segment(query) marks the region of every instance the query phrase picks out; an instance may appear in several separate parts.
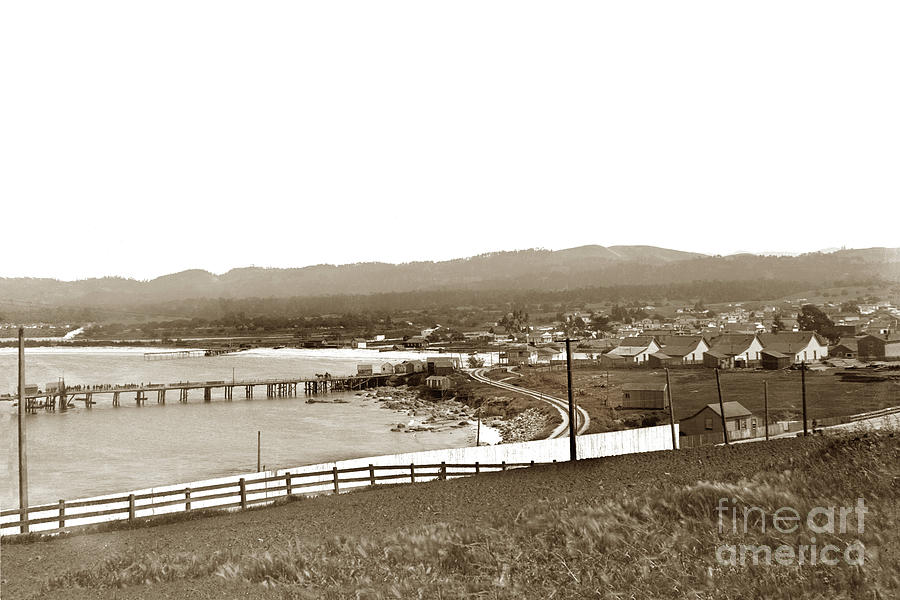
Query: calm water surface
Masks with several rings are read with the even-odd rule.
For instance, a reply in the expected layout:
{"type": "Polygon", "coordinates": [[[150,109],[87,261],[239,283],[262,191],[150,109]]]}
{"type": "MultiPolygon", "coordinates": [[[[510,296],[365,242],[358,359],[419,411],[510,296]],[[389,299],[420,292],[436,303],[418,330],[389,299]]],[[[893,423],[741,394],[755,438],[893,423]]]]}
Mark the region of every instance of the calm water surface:
{"type": "MultiPolygon", "coordinates": [[[[408,418],[354,393],[330,394],[322,397],[347,399],[347,404],[306,403],[303,394],[296,398],[266,399],[264,387],[255,389],[255,399],[243,400],[243,388],[235,388],[234,401],[224,402],[221,388],[210,403],[202,403],[202,390],[193,390],[188,404],[179,403],[177,392],[169,392],[166,405],[158,405],[152,391],[144,407],[135,406],[132,394],[122,393],[120,408],[111,407],[111,395],[94,396],[99,403],[90,409],[80,408],[26,416],[30,505],[35,504],[255,471],[257,431],[262,433],[262,463],[269,469],[366,456],[469,445],[473,443],[468,428],[446,432],[390,433],[391,426],[408,418]]],[[[383,353],[361,350],[257,350],[224,356],[146,362],[143,352],[163,349],[27,349],[26,350],[26,382],[42,388],[64,376],[67,386],[107,383],[133,383],[222,380],[243,379],[309,376],[326,371],[336,376],[355,373],[356,365],[423,357],[415,353],[383,353]]],[[[16,409],[8,402],[0,402],[0,465],[0,507],[18,506],[16,409]]],[[[14,393],[17,383],[17,350],[0,348],[0,393],[14,393]]]]}

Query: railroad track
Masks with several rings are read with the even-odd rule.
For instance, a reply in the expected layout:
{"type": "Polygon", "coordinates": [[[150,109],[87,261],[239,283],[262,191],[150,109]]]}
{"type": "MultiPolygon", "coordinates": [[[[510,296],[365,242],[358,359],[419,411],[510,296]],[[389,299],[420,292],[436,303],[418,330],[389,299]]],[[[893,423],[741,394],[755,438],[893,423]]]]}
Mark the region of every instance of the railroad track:
{"type": "MultiPolygon", "coordinates": [[[[562,420],[561,424],[546,438],[551,439],[562,437],[567,434],[569,425],[568,412],[568,401],[552,397],[539,392],[527,389],[507,383],[492,380],[485,376],[486,368],[481,368],[470,371],[470,376],[477,381],[509,391],[513,391],[547,403],[557,410],[562,420]]],[[[584,409],[576,406],[575,428],[577,435],[582,435],[587,431],[590,425],[590,417],[584,409]]]]}

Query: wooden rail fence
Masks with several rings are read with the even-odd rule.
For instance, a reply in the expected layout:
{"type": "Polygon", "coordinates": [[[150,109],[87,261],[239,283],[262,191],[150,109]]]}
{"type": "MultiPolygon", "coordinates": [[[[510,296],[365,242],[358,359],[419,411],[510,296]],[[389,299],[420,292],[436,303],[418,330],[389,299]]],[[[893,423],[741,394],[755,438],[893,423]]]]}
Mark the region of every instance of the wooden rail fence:
{"type": "Polygon", "coordinates": [[[23,510],[11,509],[0,511],[0,531],[16,530],[20,533],[28,533],[33,526],[54,523],[53,527],[40,527],[41,533],[49,533],[111,521],[128,521],[151,516],[198,510],[246,509],[251,506],[273,502],[279,498],[302,495],[335,494],[385,483],[413,483],[462,477],[536,465],[535,460],[527,463],[467,464],[438,464],[376,465],[295,473],[287,472],[259,478],[242,477],[235,481],[155,492],[135,493],[90,500],[65,501],[29,507],[23,510]],[[17,517],[9,520],[3,519],[11,516],[17,517]]]}

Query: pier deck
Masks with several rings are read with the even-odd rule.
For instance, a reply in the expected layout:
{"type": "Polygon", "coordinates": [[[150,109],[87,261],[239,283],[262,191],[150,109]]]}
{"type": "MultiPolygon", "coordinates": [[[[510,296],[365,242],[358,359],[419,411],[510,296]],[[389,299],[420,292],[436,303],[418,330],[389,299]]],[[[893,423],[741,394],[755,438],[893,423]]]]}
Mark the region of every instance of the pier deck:
{"type": "Polygon", "coordinates": [[[214,390],[222,389],[224,401],[233,400],[235,388],[242,388],[243,397],[247,399],[254,398],[256,388],[265,388],[265,398],[298,396],[302,387],[303,393],[309,395],[334,391],[349,391],[365,389],[383,385],[391,375],[376,375],[299,377],[284,379],[261,379],[225,381],[185,382],[141,385],[109,385],[79,386],[46,392],[39,392],[25,395],[26,411],[65,409],[78,402],[83,402],[88,409],[97,402],[95,396],[112,396],[112,406],[119,406],[129,396],[140,407],[154,395],[158,404],[165,404],[168,392],[178,391],[178,402],[187,403],[191,390],[203,390],[203,402],[212,402],[214,390]]]}

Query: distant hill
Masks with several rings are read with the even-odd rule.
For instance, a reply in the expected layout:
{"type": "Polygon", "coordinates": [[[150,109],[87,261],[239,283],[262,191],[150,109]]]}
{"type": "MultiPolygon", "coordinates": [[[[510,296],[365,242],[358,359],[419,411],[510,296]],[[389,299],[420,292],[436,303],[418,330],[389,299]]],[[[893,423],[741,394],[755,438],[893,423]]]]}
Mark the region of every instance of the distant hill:
{"type": "Polygon", "coordinates": [[[200,270],[190,270],[145,281],[111,277],[65,282],[50,279],[0,278],[0,302],[29,302],[60,306],[132,306],[202,298],[294,297],[441,290],[560,290],[598,286],[665,284],[682,282],[768,280],[806,282],[815,285],[842,280],[881,279],[900,282],[900,248],[875,248],[786,256],[762,256],[750,254],[712,256],[648,246],[609,246],[590,245],[556,251],[538,249],[492,253],[441,262],[415,262],[396,265],[378,262],[343,265],[322,265],[285,269],[248,267],[235,269],[219,275],[200,270]]]}

